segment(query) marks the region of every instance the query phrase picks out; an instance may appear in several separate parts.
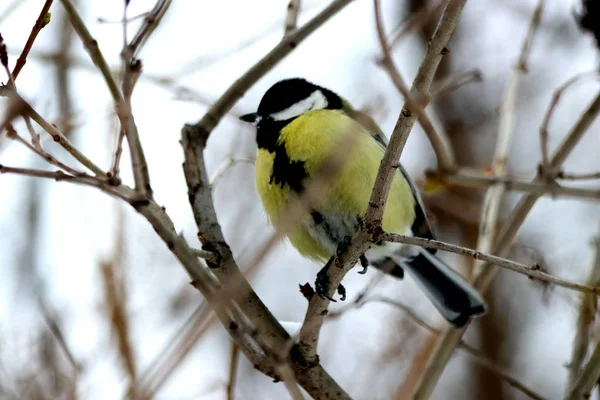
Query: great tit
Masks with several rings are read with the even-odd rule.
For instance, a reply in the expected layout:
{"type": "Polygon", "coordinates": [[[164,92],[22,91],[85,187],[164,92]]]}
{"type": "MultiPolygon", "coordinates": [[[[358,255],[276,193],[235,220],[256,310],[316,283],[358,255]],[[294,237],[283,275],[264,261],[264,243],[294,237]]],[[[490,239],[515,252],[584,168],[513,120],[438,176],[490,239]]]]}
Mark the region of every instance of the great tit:
{"type": "MultiPolygon", "coordinates": [[[[350,104],[336,93],[300,78],[292,78],[275,83],[262,97],[257,112],[244,115],[240,119],[255,125],[257,134],[256,139],[258,146],[255,169],[256,187],[269,220],[275,225],[282,219],[291,202],[298,198],[312,177],[316,175],[329,155],[336,149],[349,132],[357,132],[354,143],[342,167],[336,172],[317,202],[311,205],[311,212],[295,229],[287,232],[288,239],[302,255],[330,265],[340,244],[356,232],[366,211],[379,166],[387,144],[386,137],[373,120],[365,114],[353,109],[350,104]]],[[[484,314],[487,308],[480,294],[460,275],[435,256],[435,251],[396,243],[375,243],[364,255],[362,261],[399,278],[403,277],[404,269],[408,270],[443,317],[454,327],[462,327],[473,317],[484,314]]],[[[383,217],[382,227],[384,231],[432,239],[433,237],[419,193],[401,165],[394,177],[383,217]]]]}

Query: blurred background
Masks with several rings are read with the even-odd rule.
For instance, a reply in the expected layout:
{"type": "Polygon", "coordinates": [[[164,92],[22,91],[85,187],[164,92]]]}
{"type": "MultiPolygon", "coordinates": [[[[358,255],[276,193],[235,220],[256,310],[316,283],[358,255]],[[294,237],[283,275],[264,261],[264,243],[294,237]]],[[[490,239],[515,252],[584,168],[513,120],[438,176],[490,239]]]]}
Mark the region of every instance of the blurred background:
{"type": "MultiPolygon", "coordinates": [[[[126,204],[91,188],[2,174],[0,186],[0,399],[123,399],[132,381],[150,389],[156,399],[288,399],[285,388],[258,372],[241,356],[237,359],[228,336],[218,323],[206,322],[208,313],[186,274],[147,222],[126,204]]],[[[184,157],[179,143],[182,124],[196,121],[230,84],[282,39],[287,0],[175,1],[142,52],[143,70],[132,97],[133,110],[149,165],[155,196],[190,242],[196,243],[196,232],[181,166],[184,157]]],[[[356,0],[323,26],[254,86],[221,122],[208,141],[206,156],[217,213],[227,240],[243,269],[259,244],[272,233],[253,187],[254,130],[237,120],[237,116],[255,110],[264,91],[281,78],[300,76],[340,93],[356,107],[369,112],[389,136],[404,100],[380,65],[381,49],[377,40],[372,0],[356,0]]],[[[462,74],[480,71],[482,79],[434,97],[431,107],[437,122],[448,134],[460,166],[488,169],[494,151],[502,93],[516,63],[536,0],[480,0],[467,3],[433,87],[462,74]]],[[[541,284],[509,271],[500,271],[488,293],[489,315],[472,324],[464,340],[544,398],[561,398],[564,393],[581,295],[567,290],[541,284]]],[[[17,83],[20,93],[39,113],[62,129],[83,153],[108,170],[119,129],[110,94],[73,30],[59,1],[54,1],[51,22],[40,32],[17,83]]],[[[375,300],[326,321],[318,353],[326,369],[356,399],[407,399],[436,340],[400,308],[375,300]]],[[[515,134],[509,150],[508,173],[523,179],[533,178],[540,160],[539,129],[554,90],[573,76],[599,68],[595,38],[576,24],[581,0],[548,0],[545,6],[518,94],[515,134]]],[[[586,282],[594,261],[594,238],[598,237],[600,208],[596,202],[546,197],[538,201],[518,235],[508,258],[526,263],[537,263],[555,276],[586,282]]],[[[272,250],[261,265],[247,274],[257,292],[279,321],[301,322],[307,305],[297,285],[313,281],[320,266],[304,259],[285,241],[272,250]]],[[[457,349],[434,392],[434,399],[519,399],[527,397],[462,351],[457,349]]],[[[483,190],[448,189],[424,194],[441,240],[476,247],[483,190]]],[[[430,6],[429,17],[394,43],[392,56],[406,80],[411,83],[436,22],[439,1],[413,0],[381,2],[387,34],[391,36],[417,11],[430,6]]],[[[111,66],[118,74],[123,43],[123,1],[79,2],[75,4],[111,66]]],[[[40,0],[4,0],[0,5],[0,28],[13,66],[44,3],[40,0]]],[[[550,123],[549,150],[555,149],[598,91],[598,82],[588,79],[565,94],[550,123]]],[[[376,294],[405,305],[435,328],[445,324],[408,276],[403,282],[386,277],[377,285],[376,294]]],[[[436,158],[423,132],[417,124],[402,155],[402,163],[422,186],[425,169],[436,167],[436,158]]],[[[600,122],[595,123],[565,163],[564,170],[571,173],[599,171],[600,122]]],[[[5,165],[49,169],[45,162],[20,144],[0,137],[0,162],[5,165]]],[[[351,271],[343,281],[351,300],[378,274],[372,269],[364,276],[351,271]]],[[[301,0],[300,25],[329,4],[322,0],[301,0]]],[[[147,12],[155,5],[152,0],[132,0],[128,8],[129,18],[147,12]]],[[[444,258],[468,277],[472,272],[471,261],[448,253],[444,258]]],[[[521,194],[511,192],[504,196],[500,222],[504,221],[521,194]]],[[[42,145],[62,160],[70,158],[43,132],[42,145]]],[[[127,150],[122,161],[124,182],[132,182],[127,150]]],[[[598,181],[584,181],[579,187],[600,188],[598,181]]],[[[129,23],[130,39],[143,19],[129,23]]],[[[25,125],[19,121],[14,128],[25,135],[25,125]]],[[[0,99],[0,108],[5,108],[9,100],[0,99]]],[[[595,330],[591,344],[600,339],[595,330]]]]}

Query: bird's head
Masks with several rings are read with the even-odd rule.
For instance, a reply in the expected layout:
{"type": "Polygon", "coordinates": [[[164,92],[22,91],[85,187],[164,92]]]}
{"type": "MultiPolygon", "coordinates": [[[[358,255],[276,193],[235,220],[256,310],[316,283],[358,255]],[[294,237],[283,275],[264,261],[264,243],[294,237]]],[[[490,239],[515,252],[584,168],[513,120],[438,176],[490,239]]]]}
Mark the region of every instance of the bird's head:
{"type": "Polygon", "coordinates": [[[293,78],[280,81],[274,84],[264,95],[259,105],[257,112],[247,114],[240,117],[241,120],[256,125],[260,128],[262,121],[268,121],[275,123],[288,123],[295,118],[310,111],[322,109],[343,109],[343,100],[336,94],[329,90],[309,82],[301,78],[293,78]]]}

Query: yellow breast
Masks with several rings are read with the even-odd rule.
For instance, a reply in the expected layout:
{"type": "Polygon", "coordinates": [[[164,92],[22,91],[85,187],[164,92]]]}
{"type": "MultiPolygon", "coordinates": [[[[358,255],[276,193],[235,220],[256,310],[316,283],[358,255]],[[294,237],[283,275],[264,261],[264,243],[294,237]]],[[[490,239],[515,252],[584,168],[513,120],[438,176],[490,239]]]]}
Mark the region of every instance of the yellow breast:
{"type": "MultiPolygon", "coordinates": [[[[332,213],[351,215],[360,218],[364,216],[380,162],[384,152],[380,145],[375,141],[363,127],[340,111],[326,110],[317,110],[301,115],[282,129],[278,144],[284,148],[287,155],[292,162],[302,162],[309,181],[333,151],[339,148],[341,141],[350,139],[350,135],[355,135],[351,149],[348,153],[343,166],[334,177],[319,201],[314,208],[325,214],[332,213]]],[[[275,159],[275,153],[260,148],[257,153],[256,166],[256,187],[268,217],[275,225],[284,215],[290,202],[298,196],[287,184],[275,183],[272,178],[275,159]]],[[[390,232],[404,233],[411,224],[415,217],[414,207],[415,203],[410,187],[402,175],[398,172],[394,178],[383,221],[383,229],[390,232]]],[[[288,236],[291,242],[305,256],[321,260],[328,258],[329,254],[311,238],[306,229],[301,227],[288,236]]]]}

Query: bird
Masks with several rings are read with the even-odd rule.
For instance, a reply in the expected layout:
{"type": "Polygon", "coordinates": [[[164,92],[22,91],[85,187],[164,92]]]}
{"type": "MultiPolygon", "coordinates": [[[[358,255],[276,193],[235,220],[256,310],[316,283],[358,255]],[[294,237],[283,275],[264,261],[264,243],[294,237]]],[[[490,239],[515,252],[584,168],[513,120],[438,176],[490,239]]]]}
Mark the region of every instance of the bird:
{"type": "MultiPolygon", "coordinates": [[[[327,296],[327,282],[320,282],[334,259],[339,248],[359,229],[367,208],[379,166],[387,145],[387,139],[384,133],[368,115],[353,108],[347,100],[330,90],[301,78],[290,78],[276,82],[264,94],[255,112],[242,115],[239,119],[255,126],[257,149],[255,168],[255,185],[268,219],[276,228],[295,200],[301,196],[312,178],[316,176],[330,155],[353,133],[354,142],[338,171],[334,173],[318,200],[310,204],[310,209],[294,229],[284,232],[292,244],[303,256],[319,262],[327,262],[317,277],[316,292],[327,296]]],[[[404,278],[404,270],[408,271],[440,314],[455,328],[464,327],[472,318],[486,314],[486,305],[478,291],[469,284],[465,278],[437,257],[435,250],[395,243],[381,242],[372,245],[361,258],[364,270],[370,265],[400,279],[404,278]]],[[[400,165],[394,175],[381,226],[384,231],[430,239],[434,238],[420,194],[404,168],[400,165]]],[[[343,301],[346,292],[338,288],[343,301]]]]}

